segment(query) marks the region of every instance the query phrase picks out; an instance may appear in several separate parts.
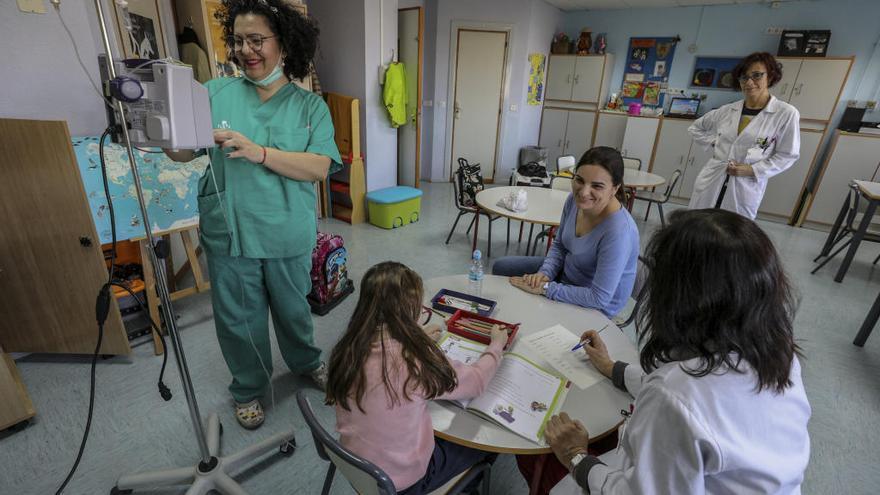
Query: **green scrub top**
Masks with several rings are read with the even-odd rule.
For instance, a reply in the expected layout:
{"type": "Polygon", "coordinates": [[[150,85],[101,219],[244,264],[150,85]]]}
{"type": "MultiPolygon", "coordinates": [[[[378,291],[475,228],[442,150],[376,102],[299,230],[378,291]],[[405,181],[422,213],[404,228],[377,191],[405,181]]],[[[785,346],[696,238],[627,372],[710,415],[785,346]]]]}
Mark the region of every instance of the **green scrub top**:
{"type": "MultiPolygon", "coordinates": [[[[286,178],[261,165],[252,163],[243,158],[230,159],[225,156],[228,151],[215,147],[210,150],[211,165],[216,179],[216,188],[209,169],[200,180],[199,191],[200,230],[202,243],[209,252],[235,257],[258,258],[286,258],[311,253],[316,240],[316,196],[313,183],[286,178]]],[[[291,152],[310,152],[331,158],[330,174],[341,168],[341,160],[334,138],[334,129],[328,107],[321,97],[293,84],[286,84],[265,102],[261,101],[254,86],[242,78],[221,78],[206,82],[211,102],[213,128],[226,128],[239,132],[256,144],[291,152]]]]}

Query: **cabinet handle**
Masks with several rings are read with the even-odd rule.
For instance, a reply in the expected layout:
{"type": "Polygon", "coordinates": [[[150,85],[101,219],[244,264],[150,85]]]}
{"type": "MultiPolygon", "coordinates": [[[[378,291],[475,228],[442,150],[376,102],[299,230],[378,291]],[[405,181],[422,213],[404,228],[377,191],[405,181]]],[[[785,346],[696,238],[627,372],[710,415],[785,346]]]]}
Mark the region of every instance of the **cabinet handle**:
{"type": "Polygon", "coordinates": [[[679,164],[682,165],[684,161],[684,156],[682,155],[680,155],[679,160],[679,164]]]}
{"type": "Polygon", "coordinates": [[[573,75],[569,74],[567,76],[567,84],[571,84],[572,82],[572,76],[573,75]]]}
{"type": "Polygon", "coordinates": [[[577,75],[574,75],[574,83],[577,84],[578,84],[579,79],[579,75],[575,74],[577,75]]]}
{"type": "Polygon", "coordinates": [[[691,166],[693,165],[695,160],[695,156],[691,156],[693,157],[690,157],[688,162],[689,164],[689,166],[691,166]]]}
{"type": "Polygon", "coordinates": [[[787,90],[789,83],[785,83],[782,88],[781,87],[780,93],[784,96],[787,91],[787,90]]]}
{"type": "Polygon", "coordinates": [[[557,145],[557,147],[562,147],[562,141],[563,140],[559,139],[557,145]]]}
{"type": "Polygon", "coordinates": [[[570,144],[570,141],[566,140],[565,143],[565,148],[568,149],[570,144]]]}
{"type": "Polygon", "coordinates": [[[801,83],[797,85],[797,86],[794,90],[794,94],[799,96],[801,94],[802,86],[803,88],[803,83],[801,83]]]}

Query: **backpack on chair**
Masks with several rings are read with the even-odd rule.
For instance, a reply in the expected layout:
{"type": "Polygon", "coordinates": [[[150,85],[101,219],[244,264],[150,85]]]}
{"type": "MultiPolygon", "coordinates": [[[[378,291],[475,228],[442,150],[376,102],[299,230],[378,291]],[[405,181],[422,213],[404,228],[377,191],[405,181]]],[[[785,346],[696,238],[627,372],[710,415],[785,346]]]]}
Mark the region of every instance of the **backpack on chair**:
{"type": "Polygon", "coordinates": [[[545,167],[537,162],[531,161],[518,167],[514,174],[514,185],[521,185],[541,187],[550,187],[551,178],[545,167]]]}
{"type": "Polygon", "coordinates": [[[350,294],[354,291],[354,284],[348,277],[346,262],[347,254],[342,237],[337,235],[318,232],[317,237],[317,242],[312,254],[312,264],[311,275],[312,289],[307,298],[313,313],[323,316],[335,307],[350,294]]]}

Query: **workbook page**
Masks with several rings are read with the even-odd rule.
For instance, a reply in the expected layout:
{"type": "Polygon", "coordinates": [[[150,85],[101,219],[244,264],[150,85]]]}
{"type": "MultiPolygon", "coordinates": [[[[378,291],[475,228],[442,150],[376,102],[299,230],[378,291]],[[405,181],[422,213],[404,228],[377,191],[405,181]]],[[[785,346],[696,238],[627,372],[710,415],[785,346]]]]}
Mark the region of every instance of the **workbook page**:
{"type": "MultiPolygon", "coordinates": [[[[480,343],[465,339],[447,332],[440,343],[440,348],[449,359],[455,361],[459,361],[465,364],[471,364],[477,361],[486,350],[488,346],[480,343]]],[[[463,408],[468,406],[470,399],[450,400],[463,408]]]]}
{"type": "Polygon", "coordinates": [[[472,400],[466,408],[476,411],[525,438],[540,444],[545,423],[561,403],[565,389],[565,380],[540,368],[520,355],[506,352],[495,375],[482,395],[472,400]]]}
{"type": "Polygon", "coordinates": [[[604,378],[594,367],[582,349],[572,351],[571,349],[580,343],[580,338],[566,328],[559,324],[523,338],[535,354],[551,364],[554,369],[570,380],[580,389],[585,389],[600,381],[604,378]]]}

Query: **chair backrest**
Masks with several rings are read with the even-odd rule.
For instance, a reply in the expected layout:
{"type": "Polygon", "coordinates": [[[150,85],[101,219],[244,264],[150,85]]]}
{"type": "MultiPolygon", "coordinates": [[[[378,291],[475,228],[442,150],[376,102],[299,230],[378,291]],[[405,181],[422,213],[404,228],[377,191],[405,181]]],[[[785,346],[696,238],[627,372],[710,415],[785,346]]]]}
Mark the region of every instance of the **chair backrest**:
{"type": "Polygon", "coordinates": [[[456,207],[460,209],[464,209],[473,210],[476,205],[476,194],[485,188],[479,163],[471,165],[465,158],[458,158],[459,167],[456,171],[453,178],[456,207]]]}
{"type": "Polygon", "coordinates": [[[566,191],[571,191],[571,185],[572,179],[568,177],[560,176],[554,176],[551,180],[551,189],[561,190],[566,191]]]}
{"type": "Polygon", "coordinates": [[[625,169],[626,168],[638,170],[641,170],[642,163],[639,158],[629,157],[622,157],[625,169]]]}
{"type": "Polygon", "coordinates": [[[668,183],[666,189],[664,193],[665,201],[669,200],[674,189],[682,174],[681,169],[676,169],[669,178],[668,183]]]}
{"type": "Polygon", "coordinates": [[[575,166],[576,164],[576,158],[571,155],[566,155],[558,157],[556,163],[557,169],[557,173],[565,171],[575,166]]]}
{"type": "Polygon", "coordinates": [[[360,495],[396,495],[396,490],[392,481],[388,475],[377,466],[353,454],[344,447],[324,429],[315,416],[304,390],[299,390],[296,395],[298,405],[312,434],[319,457],[331,461],[360,495]]]}
{"type": "Polygon", "coordinates": [[[638,257],[636,278],[631,293],[631,297],[635,302],[631,312],[623,323],[619,325],[621,329],[628,326],[637,318],[640,308],[647,296],[647,281],[649,270],[646,259],[639,255],[638,257]]]}

